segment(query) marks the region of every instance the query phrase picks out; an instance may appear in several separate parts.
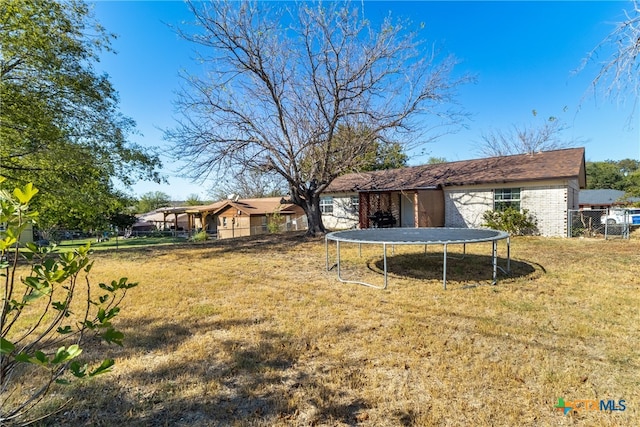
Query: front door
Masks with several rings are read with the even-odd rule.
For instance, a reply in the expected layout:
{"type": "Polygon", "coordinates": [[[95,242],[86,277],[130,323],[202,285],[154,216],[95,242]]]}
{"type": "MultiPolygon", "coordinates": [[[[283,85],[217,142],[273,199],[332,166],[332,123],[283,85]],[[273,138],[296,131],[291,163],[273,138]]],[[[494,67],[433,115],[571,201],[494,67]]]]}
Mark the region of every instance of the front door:
{"type": "Polygon", "coordinates": [[[401,212],[400,227],[415,227],[414,211],[413,194],[409,194],[401,193],[401,212]]]}

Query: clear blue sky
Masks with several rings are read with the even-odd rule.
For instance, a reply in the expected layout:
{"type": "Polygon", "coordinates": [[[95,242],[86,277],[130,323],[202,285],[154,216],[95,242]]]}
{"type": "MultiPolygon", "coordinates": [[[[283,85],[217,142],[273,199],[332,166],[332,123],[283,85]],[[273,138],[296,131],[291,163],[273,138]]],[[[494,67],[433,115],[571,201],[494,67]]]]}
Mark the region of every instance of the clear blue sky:
{"type": "MultiPolygon", "coordinates": [[[[630,123],[633,98],[625,102],[589,95],[590,83],[599,68],[595,63],[575,74],[586,54],[612,31],[615,23],[623,18],[623,9],[629,7],[630,2],[608,1],[567,2],[545,1],[534,2],[506,1],[408,1],[365,1],[365,13],[373,21],[391,11],[394,16],[410,18],[417,24],[425,22],[427,38],[445,54],[452,53],[461,61],[457,71],[477,75],[477,83],[460,87],[457,100],[472,117],[467,129],[441,138],[425,147],[422,153],[411,153],[410,165],[425,163],[429,157],[443,157],[451,161],[480,157],[478,147],[482,132],[535,123],[532,112],[535,108],[540,117],[557,116],[571,127],[564,134],[566,138],[579,138],[585,141],[587,161],[630,158],[640,159],[640,124],[637,114],[630,123]]],[[[173,126],[175,92],[184,84],[179,77],[180,70],[199,71],[193,57],[196,46],[180,39],[170,27],[192,21],[185,5],[179,1],[99,1],[94,3],[96,19],[109,31],[119,35],[113,44],[117,54],[104,54],[97,68],[107,73],[120,95],[122,113],[134,119],[141,134],[132,136],[132,141],[146,147],[166,147],[161,130],[173,126]]],[[[163,172],[169,180],[169,186],[143,182],[133,187],[137,196],[150,191],[163,191],[175,200],[185,200],[189,194],[198,194],[202,200],[209,198],[207,190],[216,183],[209,181],[201,185],[181,178],[176,172],[177,162],[165,156],[163,172]]]]}

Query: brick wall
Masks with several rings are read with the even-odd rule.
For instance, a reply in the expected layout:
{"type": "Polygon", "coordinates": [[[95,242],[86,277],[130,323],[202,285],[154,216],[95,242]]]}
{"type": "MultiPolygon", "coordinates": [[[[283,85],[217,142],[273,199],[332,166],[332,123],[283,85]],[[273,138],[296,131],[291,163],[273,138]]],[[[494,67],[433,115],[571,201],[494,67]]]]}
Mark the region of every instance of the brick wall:
{"type": "MultiPolygon", "coordinates": [[[[511,184],[498,186],[494,188],[521,188],[521,209],[527,209],[536,218],[540,234],[544,236],[563,237],[567,235],[567,213],[577,202],[577,196],[579,189],[577,180],[551,182],[544,186],[537,183],[511,184]]],[[[481,227],[483,221],[482,216],[485,211],[493,209],[493,189],[466,187],[462,188],[446,188],[445,193],[445,227],[481,227]]]]}
{"type": "Polygon", "coordinates": [[[445,189],[445,227],[451,227],[474,228],[480,227],[483,221],[482,216],[484,212],[493,208],[493,191],[485,188],[479,189],[466,188],[464,189],[445,189]]]}
{"type": "Polygon", "coordinates": [[[526,209],[536,218],[539,233],[544,236],[563,237],[567,235],[567,211],[568,207],[567,192],[567,187],[558,185],[550,185],[546,186],[526,187],[522,189],[521,196],[521,205],[522,209],[526,209]]]}

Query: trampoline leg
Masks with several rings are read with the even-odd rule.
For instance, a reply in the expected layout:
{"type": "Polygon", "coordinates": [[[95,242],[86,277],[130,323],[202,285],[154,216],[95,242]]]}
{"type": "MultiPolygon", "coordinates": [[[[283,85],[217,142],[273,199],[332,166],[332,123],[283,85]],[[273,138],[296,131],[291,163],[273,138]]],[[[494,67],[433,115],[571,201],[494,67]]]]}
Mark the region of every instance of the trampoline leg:
{"type": "Polygon", "coordinates": [[[510,264],[511,266],[510,257],[510,237],[507,237],[507,273],[510,274],[510,264]]]}
{"type": "Polygon", "coordinates": [[[329,271],[329,262],[328,245],[328,240],[325,236],[325,247],[326,265],[326,270],[329,271]]]}
{"type": "MultiPolygon", "coordinates": [[[[330,268],[336,267],[338,279],[341,283],[352,283],[374,288],[379,289],[386,289],[388,281],[387,267],[386,244],[384,246],[384,285],[382,286],[378,286],[370,283],[359,281],[349,280],[342,277],[341,266],[341,248],[340,241],[336,239],[336,264],[330,268]]],[[[328,253],[328,246],[327,248],[327,255],[328,253]]]]}
{"type": "Polygon", "coordinates": [[[446,289],[446,283],[447,263],[447,244],[444,244],[443,247],[443,287],[445,291],[446,289]]]}
{"type": "Polygon", "coordinates": [[[341,278],[340,259],[340,241],[336,241],[336,256],[337,274],[339,279],[342,280],[341,278]]]}
{"type": "Polygon", "coordinates": [[[493,267],[493,280],[492,285],[496,285],[497,281],[497,241],[492,241],[493,247],[492,255],[493,267]]]}
{"type": "Polygon", "coordinates": [[[383,289],[386,289],[387,287],[388,281],[387,276],[387,253],[386,244],[383,244],[383,259],[384,279],[384,285],[383,289]]]}

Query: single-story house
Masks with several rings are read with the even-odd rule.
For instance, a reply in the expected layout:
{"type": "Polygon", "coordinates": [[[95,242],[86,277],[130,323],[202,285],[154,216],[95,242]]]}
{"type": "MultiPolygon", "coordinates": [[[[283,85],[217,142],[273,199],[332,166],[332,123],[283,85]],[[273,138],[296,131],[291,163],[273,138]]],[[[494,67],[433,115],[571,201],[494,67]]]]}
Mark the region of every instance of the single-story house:
{"type": "Polygon", "coordinates": [[[245,199],[237,200],[225,200],[212,214],[217,220],[217,234],[219,239],[262,234],[274,231],[289,230],[298,227],[297,222],[305,215],[302,208],[279,197],[266,198],[245,199]]]}
{"type": "Polygon", "coordinates": [[[209,234],[216,234],[219,239],[261,234],[269,232],[271,228],[275,227],[279,230],[294,230],[307,228],[304,218],[304,211],[298,206],[279,197],[271,198],[233,199],[219,201],[208,205],[159,208],[158,212],[163,217],[158,219],[165,224],[178,224],[180,229],[185,230],[190,235],[196,232],[204,230],[209,234]]]}
{"type": "Polygon", "coordinates": [[[579,194],[579,208],[583,210],[600,209],[607,209],[613,206],[620,206],[627,205],[631,203],[640,202],[640,198],[634,197],[625,197],[625,192],[620,190],[608,189],[591,189],[587,190],[581,190],[579,194]]]}
{"type": "Polygon", "coordinates": [[[389,170],[347,174],[336,178],[324,192],[320,203],[325,226],[332,229],[355,227],[366,228],[373,226],[377,213],[391,219],[387,225],[402,227],[457,227],[470,228],[482,226],[484,212],[512,207],[521,210],[527,209],[536,219],[539,233],[545,236],[567,236],[567,219],[569,210],[578,209],[579,191],[586,186],[585,153],[584,147],[566,149],[417,166],[389,170]]]}

